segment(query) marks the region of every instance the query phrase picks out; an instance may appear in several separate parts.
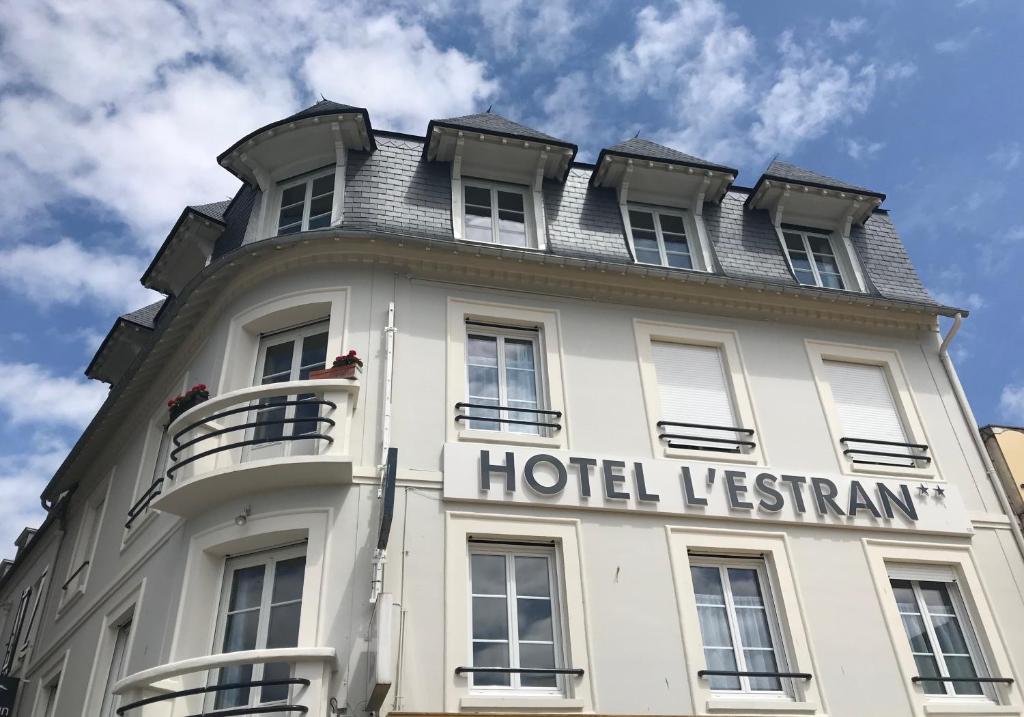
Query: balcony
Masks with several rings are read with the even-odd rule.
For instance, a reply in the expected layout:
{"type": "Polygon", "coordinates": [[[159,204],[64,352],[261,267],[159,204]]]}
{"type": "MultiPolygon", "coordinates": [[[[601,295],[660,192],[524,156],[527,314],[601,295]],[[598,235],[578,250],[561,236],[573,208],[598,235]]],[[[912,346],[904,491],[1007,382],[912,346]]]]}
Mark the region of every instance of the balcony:
{"type": "Polygon", "coordinates": [[[328,705],[331,673],[337,670],[336,650],[325,648],[283,648],[241,651],[186,659],[147,669],[124,678],[114,685],[113,690],[120,698],[119,717],[178,717],[188,715],[215,714],[221,716],[266,714],[271,713],[321,715],[329,714],[328,705]],[[267,663],[284,663],[290,665],[290,677],[284,679],[219,682],[217,672],[223,668],[267,663]],[[228,696],[218,703],[217,694],[228,696]]]}
{"type": "Polygon", "coordinates": [[[749,428],[660,420],[656,424],[659,431],[658,438],[667,448],[681,450],[736,454],[744,455],[757,447],[753,439],[755,431],[749,428]]]}
{"type": "Polygon", "coordinates": [[[188,410],[172,422],[167,429],[173,440],[165,475],[151,486],[147,504],[159,510],[187,517],[222,501],[255,493],[292,487],[341,484],[351,480],[352,462],[349,453],[352,418],[358,396],[359,383],[349,378],[284,382],[246,388],[216,396],[188,410]]]}

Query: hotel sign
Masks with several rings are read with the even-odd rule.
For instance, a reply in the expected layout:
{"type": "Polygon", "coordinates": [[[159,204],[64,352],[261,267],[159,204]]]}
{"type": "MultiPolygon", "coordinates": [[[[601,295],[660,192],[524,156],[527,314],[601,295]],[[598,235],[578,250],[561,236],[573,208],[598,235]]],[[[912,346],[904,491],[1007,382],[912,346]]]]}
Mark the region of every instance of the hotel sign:
{"type": "Polygon", "coordinates": [[[19,678],[7,676],[0,676],[0,717],[13,717],[14,713],[14,706],[17,695],[19,683],[19,678]]]}
{"type": "Polygon", "coordinates": [[[970,534],[972,530],[967,512],[955,488],[939,481],[868,476],[836,476],[740,465],[598,456],[525,447],[455,443],[444,446],[444,499],[581,509],[593,509],[734,519],[752,519],[813,525],[909,530],[953,534],[970,534]]]}

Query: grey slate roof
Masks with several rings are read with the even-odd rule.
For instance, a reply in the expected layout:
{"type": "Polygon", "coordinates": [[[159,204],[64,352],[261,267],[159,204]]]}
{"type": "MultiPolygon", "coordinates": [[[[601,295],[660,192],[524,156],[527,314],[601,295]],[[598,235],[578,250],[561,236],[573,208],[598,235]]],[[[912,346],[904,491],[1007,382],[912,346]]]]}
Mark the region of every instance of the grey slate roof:
{"type": "Polygon", "coordinates": [[[287,117],[284,121],[290,121],[323,114],[351,113],[352,112],[364,112],[365,109],[324,99],[322,99],[314,104],[294,114],[287,117]]]}
{"type": "MultiPolygon", "coordinates": [[[[684,153],[674,149],[643,138],[635,137],[623,141],[602,150],[601,155],[607,153],[644,159],[658,160],[690,166],[704,167],[734,174],[738,174],[738,170],[722,165],[716,164],[695,156],[684,153]]],[[[600,157],[597,163],[599,167],[601,163],[600,157]]]]}
{"type": "MultiPolygon", "coordinates": [[[[559,139],[511,120],[492,112],[484,112],[469,115],[444,119],[431,120],[430,124],[469,129],[494,134],[520,138],[538,140],[574,148],[577,146],[570,142],[559,139]]],[[[428,137],[430,132],[428,128],[428,137]]]]}
{"type": "Polygon", "coordinates": [[[763,177],[773,178],[816,186],[850,191],[856,193],[865,194],[884,198],[885,195],[873,190],[855,185],[776,159],[774,159],[765,171],[763,177]]]}
{"type": "MultiPolygon", "coordinates": [[[[444,164],[422,161],[423,139],[379,132],[375,152],[350,151],[347,169],[344,216],[341,229],[374,232],[453,242],[450,169],[444,164]]],[[[572,166],[564,183],[547,179],[542,187],[547,227],[547,252],[554,255],[619,263],[632,263],[614,190],[589,186],[593,169],[585,164],[572,166]]],[[[703,215],[716,265],[716,272],[731,278],[797,287],[767,212],[746,208],[747,190],[729,189],[720,204],[706,203],[703,215]]],[[[938,306],[921,283],[887,213],[876,211],[863,226],[854,227],[850,237],[868,278],[868,295],[938,306]]],[[[227,225],[215,251],[215,257],[240,246],[252,214],[258,213],[259,191],[244,186],[228,211],[227,225]]],[[[831,292],[801,287],[806,292],[831,292]]]]}
{"type": "Polygon", "coordinates": [[[158,301],[136,310],[121,315],[121,319],[137,324],[146,328],[154,329],[156,317],[167,299],[162,299],[158,301]]]}
{"type": "Polygon", "coordinates": [[[189,205],[189,208],[214,220],[220,222],[224,222],[224,214],[230,204],[230,200],[219,201],[200,205],[189,205]]]}

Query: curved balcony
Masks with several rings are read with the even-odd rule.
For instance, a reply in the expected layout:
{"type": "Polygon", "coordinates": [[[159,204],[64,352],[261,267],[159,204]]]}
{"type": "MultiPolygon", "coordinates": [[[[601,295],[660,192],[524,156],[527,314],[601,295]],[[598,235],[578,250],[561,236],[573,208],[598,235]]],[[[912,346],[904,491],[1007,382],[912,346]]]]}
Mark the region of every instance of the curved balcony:
{"type": "Polygon", "coordinates": [[[176,717],[183,715],[217,714],[221,716],[277,713],[319,715],[327,714],[330,676],[337,668],[336,651],[332,648],[283,648],[242,651],[190,658],[147,669],[124,678],[113,686],[113,692],[121,697],[117,715],[127,717],[176,717]],[[224,668],[265,663],[284,663],[290,665],[290,677],[283,679],[224,683],[217,679],[218,671],[224,668]],[[229,693],[231,699],[217,706],[215,697],[229,693]]]}
{"type": "Polygon", "coordinates": [[[156,489],[160,493],[151,501],[152,508],[184,516],[192,515],[222,501],[258,492],[294,487],[346,483],[351,479],[352,465],[348,447],[352,420],[360,384],[349,378],[284,382],[246,388],[216,396],[186,411],[167,427],[172,440],[167,470],[156,489]]]}

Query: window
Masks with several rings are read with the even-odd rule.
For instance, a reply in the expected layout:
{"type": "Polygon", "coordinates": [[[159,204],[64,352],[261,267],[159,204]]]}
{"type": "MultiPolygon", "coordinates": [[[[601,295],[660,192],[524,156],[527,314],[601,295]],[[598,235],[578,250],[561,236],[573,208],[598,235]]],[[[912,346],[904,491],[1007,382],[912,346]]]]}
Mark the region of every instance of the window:
{"type": "Polygon", "coordinates": [[[61,672],[57,672],[47,680],[40,690],[38,703],[34,713],[37,717],[54,717],[58,714],[56,709],[61,676],[61,672]]]}
{"type": "Polygon", "coordinates": [[[829,235],[784,228],[783,233],[787,253],[798,282],[804,285],[838,289],[845,288],[840,268],[829,235]]]}
{"type": "Polygon", "coordinates": [[[109,482],[95,491],[83,508],[82,523],[81,523],[69,566],[69,572],[65,583],[62,587],[62,602],[66,602],[78,594],[84,592],[93,556],[98,540],[102,524],[102,519],[109,482]]]}
{"type": "Polygon", "coordinates": [[[484,326],[473,322],[467,322],[466,360],[468,393],[466,415],[475,418],[467,423],[468,428],[483,430],[498,430],[539,435],[541,427],[529,424],[547,422],[536,410],[541,409],[540,400],[539,354],[538,347],[539,332],[535,329],[500,328],[484,326]],[[497,409],[480,408],[480,406],[501,406],[497,409]]]}
{"type": "Polygon", "coordinates": [[[119,705],[120,698],[112,692],[113,686],[126,675],[126,668],[128,652],[127,648],[132,626],[132,622],[130,618],[114,628],[114,643],[104,691],[101,709],[99,713],[100,717],[117,717],[116,710],[119,705]]]}
{"type": "MultiPolygon", "coordinates": [[[[870,464],[914,467],[915,459],[899,458],[900,452],[894,448],[910,445],[906,431],[890,387],[885,367],[861,363],[832,360],[823,360],[824,372],[831,389],[834,406],[847,450],[855,451],[848,454],[853,461],[870,464]]],[[[907,448],[902,448],[903,454],[908,455],[907,448]]]]}
{"type": "Polygon", "coordinates": [[[693,269],[695,265],[688,240],[683,213],[660,210],[630,208],[628,214],[637,262],[677,268],[693,269]]]}
{"type": "MultiPolygon", "coordinates": [[[[311,371],[324,369],[327,358],[328,322],[320,321],[302,327],[261,336],[257,368],[254,383],[258,385],[307,380],[311,371]]],[[[270,457],[287,453],[297,453],[313,447],[296,445],[282,446],[282,443],[295,444],[312,442],[290,440],[290,437],[318,432],[319,424],[316,420],[320,412],[320,405],[310,401],[318,396],[309,393],[288,396],[276,396],[259,400],[260,407],[249,421],[258,423],[250,439],[258,442],[249,448],[249,459],[270,457]]]]}
{"type": "Polygon", "coordinates": [[[23,592],[20,599],[6,647],[3,663],[0,667],[0,675],[10,675],[18,649],[26,616],[33,592],[33,588],[29,586],[23,592]]]}
{"type": "Polygon", "coordinates": [[[464,236],[467,240],[523,247],[534,247],[527,218],[529,203],[526,189],[514,186],[464,180],[463,188],[464,202],[464,236]]]}
{"type": "MultiPolygon", "coordinates": [[[[472,663],[474,667],[550,668],[561,666],[559,630],[560,622],[555,594],[557,589],[553,549],[527,546],[502,546],[470,543],[470,562],[472,663]]],[[[474,688],[507,689],[560,694],[564,692],[561,675],[530,673],[472,673],[471,683],[474,688]]]]}
{"type": "MultiPolygon", "coordinates": [[[[987,674],[979,646],[967,614],[966,608],[952,576],[934,575],[935,579],[914,579],[912,568],[909,574],[900,570],[890,571],[890,583],[919,677],[928,678],[975,678],[987,674]]],[[[991,686],[975,681],[921,681],[921,687],[926,695],[982,696],[994,699],[991,686]]]]}
{"type": "MultiPolygon", "coordinates": [[[[707,670],[746,672],[786,672],[777,622],[768,588],[763,561],[731,559],[701,559],[691,557],[690,568],[700,625],[707,670]]],[[[712,690],[752,693],[786,693],[782,678],[718,675],[709,675],[708,680],[712,690]]]]}
{"type": "MultiPolygon", "coordinates": [[[[298,640],[306,561],[305,548],[301,545],[232,558],[227,561],[218,625],[218,642],[223,653],[251,650],[296,647],[298,640]]],[[[246,707],[287,701],[289,692],[289,685],[264,685],[260,687],[240,687],[221,691],[209,698],[213,709],[246,707]]],[[[220,669],[215,683],[219,685],[265,680],[280,680],[292,677],[289,663],[267,663],[238,665],[220,669]]]]}
{"type": "Polygon", "coordinates": [[[330,226],[332,214],[335,177],[335,170],[332,168],[326,172],[281,185],[281,199],[277,231],[277,235],[282,235],[324,228],[330,226]]]}

